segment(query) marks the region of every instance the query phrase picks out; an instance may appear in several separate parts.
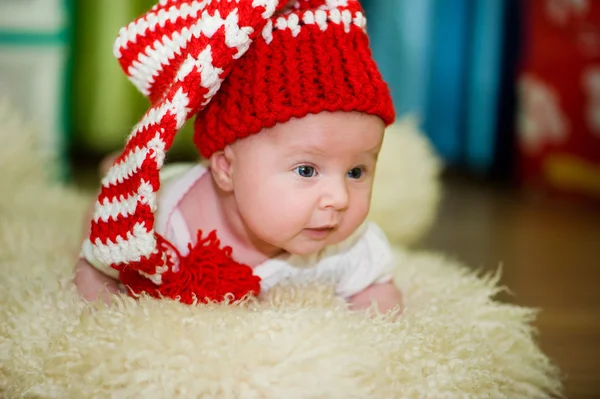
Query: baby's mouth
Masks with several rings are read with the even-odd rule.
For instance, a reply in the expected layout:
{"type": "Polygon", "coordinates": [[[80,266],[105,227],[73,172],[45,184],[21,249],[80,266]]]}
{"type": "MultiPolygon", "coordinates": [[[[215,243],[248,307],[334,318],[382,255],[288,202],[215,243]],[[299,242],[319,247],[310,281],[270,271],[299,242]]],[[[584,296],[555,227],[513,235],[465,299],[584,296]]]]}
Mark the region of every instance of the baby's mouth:
{"type": "Polygon", "coordinates": [[[335,228],[335,226],[321,226],[323,227],[309,228],[304,229],[305,233],[312,238],[317,239],[323,239],[327,237],[335,228]]]}

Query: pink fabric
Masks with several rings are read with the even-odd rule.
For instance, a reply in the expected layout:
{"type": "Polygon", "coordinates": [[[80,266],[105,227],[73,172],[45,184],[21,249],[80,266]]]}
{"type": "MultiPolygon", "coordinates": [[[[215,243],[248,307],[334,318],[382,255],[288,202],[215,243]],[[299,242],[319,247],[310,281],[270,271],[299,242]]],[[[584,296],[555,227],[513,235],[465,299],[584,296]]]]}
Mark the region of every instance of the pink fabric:
{"type": "Polygon", "coordinates": [[[192,242],[192,236],[180,208],[179,208],[181,201],[193,186],[207,171],[203,165],[199,164],[192,167],[181,175],[177,174],[171,181],[167,183],[159,196],[158,206],[156,231],[160,234],[164,235],[178,250],[184,256],[188,254],[188,243],[192,242]]]}

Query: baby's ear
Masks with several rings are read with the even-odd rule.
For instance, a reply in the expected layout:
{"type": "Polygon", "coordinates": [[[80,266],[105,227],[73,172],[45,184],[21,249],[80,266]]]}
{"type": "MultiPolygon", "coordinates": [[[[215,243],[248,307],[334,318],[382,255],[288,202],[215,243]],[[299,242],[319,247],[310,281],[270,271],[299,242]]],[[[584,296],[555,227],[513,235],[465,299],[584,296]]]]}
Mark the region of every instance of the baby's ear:
{"type": "Polygon", "coordinates": [[[210,158],[210,167],[213,179],[219,188],[224,191],[229,192],[233,190],[233,168],[234,154],[231,148],[228,146],[222,151],[215,152],[210,158]]]}

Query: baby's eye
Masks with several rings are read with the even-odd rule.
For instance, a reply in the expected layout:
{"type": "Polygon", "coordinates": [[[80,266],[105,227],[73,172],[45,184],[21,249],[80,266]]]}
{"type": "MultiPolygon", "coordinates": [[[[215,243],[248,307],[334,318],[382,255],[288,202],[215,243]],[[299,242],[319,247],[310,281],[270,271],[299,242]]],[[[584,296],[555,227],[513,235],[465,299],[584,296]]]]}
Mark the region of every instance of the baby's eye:
{"type": "Polygon", "coordinates": [[[307,165],[303,165],[295,168],[294,170],[299,176],[307,178],[313,177],[316,173],[315,168],[311,166],[307,165]]]}
{"type": "Polygon", "coordinates": [[[357,167],[350,170],[349,170],[347,174],[349,178],[354,179],[360,179],[362,176],[363,172],[363,168],[361,167],[357,167]]]}

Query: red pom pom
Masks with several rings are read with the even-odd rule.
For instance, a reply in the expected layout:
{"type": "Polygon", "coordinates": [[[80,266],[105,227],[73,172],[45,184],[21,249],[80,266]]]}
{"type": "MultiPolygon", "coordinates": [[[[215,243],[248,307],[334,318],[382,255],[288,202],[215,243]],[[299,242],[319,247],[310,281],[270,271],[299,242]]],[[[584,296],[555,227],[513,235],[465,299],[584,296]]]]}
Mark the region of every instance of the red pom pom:
{"type": "Polygon", "coordinates": [[[189,254],[183,258],[175,247],[161,236],[157,235],[158,244],[160,249],[169,255],[168,265],[169,270],[162,274],[162,285],[157,285],[130,267],[125,267],[119,274],[120,280],[128,289],[130,294],[134,296],[144,293],[156,298],[169,298],[178,300],[183,303],[190,304],[196,302],[223,301],[226,297],[238,300],[248,295],[258,295],[260,291],[260,278],[254,275],[252,269],[248,266],[234,261],[231,256],[232,249],[228,247],[220,248],[220,243],[214,230],[205,238],[201,237],[203,232],[199,231],[196,246],[189,245],[189,254]]]}

